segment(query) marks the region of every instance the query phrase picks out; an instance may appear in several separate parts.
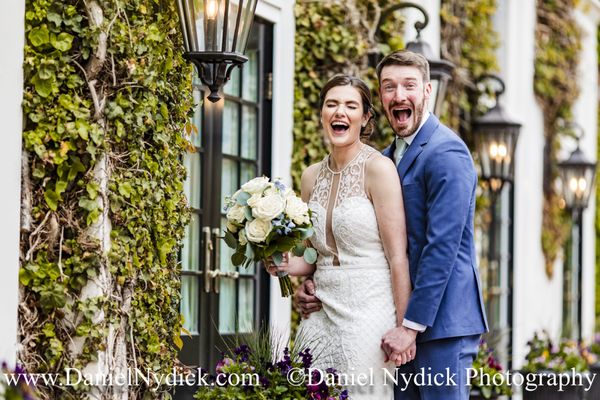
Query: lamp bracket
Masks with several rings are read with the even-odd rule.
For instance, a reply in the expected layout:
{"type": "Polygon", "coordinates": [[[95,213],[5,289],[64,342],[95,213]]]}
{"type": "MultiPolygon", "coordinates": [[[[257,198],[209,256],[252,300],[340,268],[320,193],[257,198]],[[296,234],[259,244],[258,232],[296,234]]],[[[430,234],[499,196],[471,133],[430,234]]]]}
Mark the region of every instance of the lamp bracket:
{"type": "Polygon", "coordinates": [[[210,52],[188,52],[184,54],[184,58],[192,62],[197,68],[199,77],[202,83],[206,85],[211,90],[208,99],[213,103],[219,101],[221,98],[218,93],[221,87],[229,80],[234,67],[240,66],[248,60],[246,56],[236,53],[210,52]]]}
{"type": "Polygon", "coordinates": [[[560,119],[556,122],[559,128],[564,131],[570,132],[575,139],[579,149],[579,144],[585,133],[582,126],[576,122],[572,121],[567,121],[563,119],[560,119]]]}
{"type": "Polygon", "coordinates": [[[386,8],[381,14],[377,27],[375,34],[375,37],[379,37],[379,33],[380,33],[383,22],[395,11],[405,8],[414,8],[420,11],[423,15],[423,21],[419,21],[415,22],[414,27],[417,32],[416,40],[420,39],[420,32],[428,25],[429,19],[428,13],[426,11],[423,7],[417,4],[410,2],[400,2],[400,3],[392,5],[386,8]]]}

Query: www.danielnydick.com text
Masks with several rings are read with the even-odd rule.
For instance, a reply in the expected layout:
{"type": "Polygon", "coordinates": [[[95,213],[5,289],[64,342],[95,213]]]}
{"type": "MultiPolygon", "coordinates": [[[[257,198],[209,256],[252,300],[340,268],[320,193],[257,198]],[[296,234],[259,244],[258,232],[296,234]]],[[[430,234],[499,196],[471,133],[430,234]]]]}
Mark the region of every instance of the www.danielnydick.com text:
{"type": "Polygon", "coordinates": [[[442,372],[434,372],[429,368],[422,368],[413,373],[402,373],[397,370],[391,371],[387,369],[378,370],[371,368],[367,372],[353,373],[341,373],[329,372],[313,368],[306,370],[302,368],[293,368],[287,373],[287,378],[290,384],[298,386],[303,385],[316,385],[325,382],[329,385],[337,384],[346,387],[368,387],[378,384],[398,386],[398,390],[406,390],[411,383],[417,386],[444,386],[449,387],[463,384],[469,386],[498,386],[506,384],[515,388],[519,387],[524,391],[534,391],[541,387],[553,387],[560,392],[571,386],[582,387],[584,391],[588,392],[596,378],[596,374],[576,372],[575,369],[561,373],[527,373],[506,371],[502,373],[491,375],[487,373],[482,369],[468,368],[466,372],[466,381],[462,384],[457,373],[452,373],[449,368],[442,372]],[[316,371],[320,373],[312,373],[316,371]]]}
{"type": "Polygon", "coordinates": [[[75,368],[66,368],[62,373],[3,373],[3,378],[10,386],[16,386],[20,383],[24,383],[30,386],[61,386],[68,387],[87,386],[100,387],[115,386],[119,387],[136,386],[143,386],[156,389],[165,387],[188,386],[192,387],[209,386],[260,386],[259,375],[255,373],[223,374],[209,375],[207,371],[200,368],[183,372],[175,368],[166,374],[150,370],[130,368],[121,373],[104,374],[100,373],[93,373],[75,368]]]}

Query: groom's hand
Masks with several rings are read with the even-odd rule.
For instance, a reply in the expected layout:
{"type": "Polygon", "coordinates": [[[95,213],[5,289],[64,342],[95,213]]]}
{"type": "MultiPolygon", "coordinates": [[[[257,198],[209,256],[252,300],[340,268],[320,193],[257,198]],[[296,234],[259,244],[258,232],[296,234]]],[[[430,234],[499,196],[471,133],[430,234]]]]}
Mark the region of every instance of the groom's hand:
{"type": "MultiPolygon", "coordinates": [[[[381,346],[388,357],[388,359],[398,363],[398,361],[405,361],[403,355],[408,353],[412,349],[416,342],[417,331],[403,326],[390,329],[383,337],[381,346]]],[[[411,354],[411,360],[415,354],[411,354]]]]}
{"type": "Polygon", "coordinates": [[[294,297],[294,302],[297,308],[300,311],[302,318],[307,318],[310,313],[320,310],[322,306],[320,301],[315,295],[315,287],[313,279],[306,279],[296,290],[294,297]]]}

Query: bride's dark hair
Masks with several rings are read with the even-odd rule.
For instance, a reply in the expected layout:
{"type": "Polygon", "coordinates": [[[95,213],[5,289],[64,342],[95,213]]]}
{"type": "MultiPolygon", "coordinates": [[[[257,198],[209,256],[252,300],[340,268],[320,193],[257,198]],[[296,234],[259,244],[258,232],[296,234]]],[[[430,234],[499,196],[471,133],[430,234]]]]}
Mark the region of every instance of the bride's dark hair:
{"type": "Polygon", "coordinates": [[[334,75],[322,88],[319,97],[319,112],[321,112],[328,91],[335,87],[349,85],[357,89],[361,97],[363,109],[363,113],[369,115],[369,118],[365,127],[361,127],[360,139],[364,141],[368,139],[375,130],[375,124],[374,119],[375,115],[375,111],[373,107],[371,93],[365,82],[359,78],[349,75],[343,74],[334,75]]]}

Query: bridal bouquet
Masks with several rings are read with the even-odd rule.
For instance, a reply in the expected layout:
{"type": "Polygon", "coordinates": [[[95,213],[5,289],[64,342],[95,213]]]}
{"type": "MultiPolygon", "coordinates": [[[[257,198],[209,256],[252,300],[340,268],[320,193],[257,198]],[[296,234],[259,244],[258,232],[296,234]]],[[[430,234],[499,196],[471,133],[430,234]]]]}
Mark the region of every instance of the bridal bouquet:
{"type": "MultiPolygon", "coordinates": [[[[227,227],[224,238],[227,245],[236,251],[230,259],[235,266],[243,265],[247,268],[252,262],[263,261],[271,257],[276,265],[280,265],[283,260],[283,253],[290,251],[297,256],[303,256],[306,261],[311,264],[316,261],[317,255],[315,249],[304,246],[304,241],[312,236],[311,211],[305,203],[288,187],[278,180],[271,181],[266,177],[257,177],[242,185],[238,191],[226,199],[226,205],[227,227]]],[[[293,291],[290,279],[287,273],[279,271],[278,275],[282,297],[288,297],[293,291]]]]}

